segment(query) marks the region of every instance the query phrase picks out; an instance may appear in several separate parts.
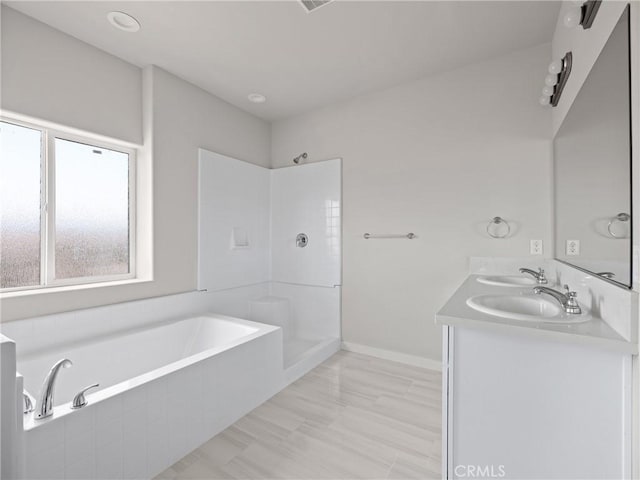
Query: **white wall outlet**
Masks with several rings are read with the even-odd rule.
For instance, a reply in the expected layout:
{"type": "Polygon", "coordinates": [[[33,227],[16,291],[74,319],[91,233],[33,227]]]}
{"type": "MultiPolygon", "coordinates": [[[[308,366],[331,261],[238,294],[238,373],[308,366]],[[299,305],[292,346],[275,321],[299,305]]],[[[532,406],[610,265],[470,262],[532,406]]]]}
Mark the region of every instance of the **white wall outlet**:
{"type": "Polygon", "coordinates": [[[543,241],[541,240],[530,240],[530,254],[533,255],[542,255],[543,253],[543,241]]]}
{"type": "Polygon", "coordinates": [[[580,241],[578,240],[567,240],[566,243],[566,255],[571,256],[575,256],[580,255],[580,241]]]}

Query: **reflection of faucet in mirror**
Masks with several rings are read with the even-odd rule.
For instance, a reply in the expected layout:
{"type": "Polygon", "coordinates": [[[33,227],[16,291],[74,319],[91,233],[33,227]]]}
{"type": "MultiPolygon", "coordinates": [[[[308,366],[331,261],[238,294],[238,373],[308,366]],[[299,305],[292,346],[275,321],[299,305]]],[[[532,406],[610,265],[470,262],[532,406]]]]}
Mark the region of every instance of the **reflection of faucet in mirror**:
{"type": "Polygon", "coordinates": [[[596,275],[610,279],[611,279],[616,276],[614,272],[598,272],[600,273],[596,273],[596,275]]]}
{"type": "Polygon", "coordinates": [[[522,273],[528,274],[532,276],[536,281],[539,284],[547,284],[548,282],[543,269],[539,267],[539,271],[537,272],[527,268],[521,268],[518,270],[522,273]]]}

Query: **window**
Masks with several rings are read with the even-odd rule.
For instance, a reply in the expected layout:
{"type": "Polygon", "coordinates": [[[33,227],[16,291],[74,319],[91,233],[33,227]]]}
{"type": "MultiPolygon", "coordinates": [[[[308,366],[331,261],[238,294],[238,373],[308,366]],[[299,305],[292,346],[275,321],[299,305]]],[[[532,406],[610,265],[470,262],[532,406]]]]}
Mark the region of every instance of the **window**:
{"type": "Polygon", "coordinates": [[[0,287],[3,291],[89,283],[134,278],[134,218],[135,152],[129,149],[9,120],[0,121],[0,287]]]}

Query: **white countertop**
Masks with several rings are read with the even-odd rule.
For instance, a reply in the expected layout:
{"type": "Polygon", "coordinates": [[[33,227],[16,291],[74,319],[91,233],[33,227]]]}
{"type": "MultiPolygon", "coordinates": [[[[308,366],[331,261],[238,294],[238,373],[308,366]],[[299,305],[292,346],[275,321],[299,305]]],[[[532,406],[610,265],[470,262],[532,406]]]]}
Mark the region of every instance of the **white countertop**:
{"type": "Polygon", "coordinates": [[[638,345],[626,340],[601,319],[596,317],[586,322],[570,324],[543,322],[531,322],[497,317],[477,311],[468,306],[466,302],[469,297],[484,294],[496,294],[517,295],[521,293],[530,293],[533,287],[526,287],[522,288],[493,286],[480,283],[476,279],[481,275],[470,275],[449,299],[436,315],[436,324],[485,329],[506,333],[510,332],[533,336],[553,341],[563,341],[588,345],[598,346],[624,353],[638,354],[638,345]]]}

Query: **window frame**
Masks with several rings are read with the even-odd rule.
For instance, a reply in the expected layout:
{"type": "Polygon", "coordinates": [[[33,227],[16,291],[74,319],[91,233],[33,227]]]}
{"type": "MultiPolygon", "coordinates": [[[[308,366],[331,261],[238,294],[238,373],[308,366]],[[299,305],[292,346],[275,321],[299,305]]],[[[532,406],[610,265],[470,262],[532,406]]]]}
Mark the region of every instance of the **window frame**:
{"type": "Polygon", "coordinates": [[[59,128],[52,128],[0,115],[0,121],[39,131],[41,135],[40,187],[40,285],[0,288],[0,294],[13,292],[45,290],[51,288],[77,286],[137,279],[136,266],[136,181],[137,149],[112,141],[106,141],[93,137],[89,134],[78,134],[65,131],[59,128]],[[64,140],[98,148],[113,150],[128,155],[128,197],[129,219],[129,272],[125,274],[77,277],[64,279],[55,279],[55,268],[56,227],[55,218],[55,139],[64,140]]]}

